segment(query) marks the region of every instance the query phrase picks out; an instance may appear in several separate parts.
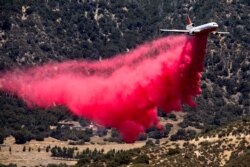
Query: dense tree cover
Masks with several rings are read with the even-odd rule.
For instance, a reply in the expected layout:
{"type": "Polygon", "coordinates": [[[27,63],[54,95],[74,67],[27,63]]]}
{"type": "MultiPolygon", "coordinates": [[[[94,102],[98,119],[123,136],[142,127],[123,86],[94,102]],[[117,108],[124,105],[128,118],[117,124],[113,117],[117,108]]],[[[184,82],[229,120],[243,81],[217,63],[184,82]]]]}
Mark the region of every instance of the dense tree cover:
{"type": "Polygon", "coordinates": [[[0,162],[0,167],[17,167],[17,165],[12,163],[11,163],[7,165],[1,164],[0,162]]]}
{"type": "MultiPolygon", "coordinates": [[[[200,0],[187,3],[183,0],[179,1],[165,0],[146,1],[140,0],[79,1],[75,0],[67,1],[49,1],[45,0],[29,1],[7,0],[9,1],[0,1],[0,70],[2,71],[19,66],[31,66],[48,62],[82,58],[91,59],[107,58],[135,47],[136,45],[165,34],[159,32],[159,28],[185,28],[184,15],[188,13],[197,25],[212,20],[219,23],[221,30],[229,30],[231,35],[225,38],[213,37],[208,42],[208,47],[202,86],[202,95],[197,99],[198,105],[194,109],[184,106],[184,111],[188,111],[180,127],[192,126],[207,131],[250,114],[250,100],[249,93],[250,89],[249,74],[250,70],[249,61],[249,37],[250,23],[247,10],[248,1],[242,0],[229,2],[200,0]]],[[[5,136],[14,135],[19,143],[35,138],[41,140],[46,136],[52,135],[48,127],[66,118],[77,119],[67,113],[65,109],[60,107],[48,109],[28,108],[21,100],[6,93],[0,93],[0,144],[5,136]]],[[[147,136],[159,138],[167,135],[154,129],[147,136]]],[[[66,138],[59,130],[52,134],[66,138]]],[[[105,131],[98,131],[98,135],[105,135],[105,131]]],[[[169,119],[175,120],[174,115],[168,115],[169,119]]]]}
{"type": "Polygon", "coordinates": [[[86,142],[90,141],[90,137],[94,136],[93,135],[93,131],[90,129],[81,130],[71,129],[68,127],[63,128],[59,127],[58,127],[54,130],[52,130],[51,135],[51,137],[53,137],[60,140],[73,140],[75,141],[80,140],[86,142]]]}
{"type": "Polygon", "coordinates": [[[55,146],[56,147],[51,148],[51,156],[54,157],[70,158],[74,158],[74,150],[75,152],[76,148],[69,148],[63,147],[63,148],[55,146]]]}
{"type": "Polygon", "coordinates": [[[133,161],[133,157],[137,156],[140,152],[140,150],[138,149],[134,149],[126,151],[119,151],[111,150],[106,153],[105,153],[101,151],[94,150],[92,151],[88,149],[86,149],[80,154],[75,158],[79,158],[79,160],[76,166],[94,166],[98,164],[100,165],[98,166],[107,166],[111,167],[116,166],[127,165],[132,162],[137,163],[144,163],[144,164],[148,163],[149,159],[149,157],[148,156],[143,154],[139,156],[134,160],[133,161]]]}
{"type": "Polygon", "coordinates": [[[171,129],[171,125],[170,124],[166,124],[161,131],[154,126],[146,130],[147,134],[148,137],[156,139],[160,139],[164,137],[168,137],[168,135],[171,129]]]}
{"type": "Polygon", "coordinates": [[[174,141],[179,140],[188,140],[194,138],[196,136],[196,132],[195,130],[191,130],[179,129],[176,134],[175,134],[171,136],[170,140],[174,141]]]}
{"type": "MultiPolygon", "coordinates": [[[[14,97],[10,95],[6,95],[5,93],[0,93],[0,143],[3,143],[3,138],[10,135],[15,136],[17,144],[22,144],[32,139],[41,140],[45,137],[53,135],[54,137],[59,138],[58,135],[61,131],[57,129],[53,130],[50,129],[50,125],[56,125],[59,121],[67,119],[76,120],[81,120],[78,122],[85,122],[81,124],[89,123],[76,117],[70,114],[65,108],[61,107],[50,108],[45,110],[39,109],[35,107],[33,108],[28,108],[21,100],[14,97]]],[[[71,135],[64,130],[64,139],[74,139],[74,137],[78,139],[80,138],[79,135],[83,136],[85,133],[80,134],[76,132],[71,132],[71,135]]],[[[92,135],[87,135],[83,138],[88,138],[92,135]]]]}
{"type": "Polygon", "coordinates": [[[68,167],[68,165],[64,163],[59,163],[61,164],[48,164],[47,167],[68,167]]]}
{"type": "Polygon", "coordinates": [[[3,144],[5,136],[5,134],[3,130],[0,130],[0,144],[3,144]]]}

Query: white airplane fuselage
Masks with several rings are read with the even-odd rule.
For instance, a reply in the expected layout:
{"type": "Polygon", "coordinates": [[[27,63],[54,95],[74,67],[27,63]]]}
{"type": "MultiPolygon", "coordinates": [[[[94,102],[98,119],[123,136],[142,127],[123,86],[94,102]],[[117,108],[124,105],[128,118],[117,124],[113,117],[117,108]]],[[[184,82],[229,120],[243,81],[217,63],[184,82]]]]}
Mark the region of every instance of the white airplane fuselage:
{"type": "Polygon", "coordinates": [[[191,35],[195,35],[199,34],[208,33],[216,31],[217,27],[218,29],[218,24],[214,22],[212,22],[198,26],[194,27],[192,27],[189,29],[187,29],[189,34],[191,35]]]}

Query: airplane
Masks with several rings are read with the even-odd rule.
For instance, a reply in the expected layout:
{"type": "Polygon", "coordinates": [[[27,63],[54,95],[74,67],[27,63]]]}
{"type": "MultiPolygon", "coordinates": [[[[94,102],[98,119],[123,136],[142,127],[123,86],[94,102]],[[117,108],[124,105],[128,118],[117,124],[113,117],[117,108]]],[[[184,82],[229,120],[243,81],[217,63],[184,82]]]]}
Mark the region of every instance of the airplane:
{"type": "Polygon", "coordinates": [[[220,32],[215,30],[218,28],[218,24],[216,22],[212,22],[204,24],[199,26],[195,26],[192,22],[189,16],[187,16],[186,23],[187,23],[186,28],[186,30],[170,29],[160,29],[160,31],[168,32],[185,33],[189,34],[190,35],[196,35],[206,33],[210,33],[216,35],[226,35],[230,33],[228,32],[220,32]]]}

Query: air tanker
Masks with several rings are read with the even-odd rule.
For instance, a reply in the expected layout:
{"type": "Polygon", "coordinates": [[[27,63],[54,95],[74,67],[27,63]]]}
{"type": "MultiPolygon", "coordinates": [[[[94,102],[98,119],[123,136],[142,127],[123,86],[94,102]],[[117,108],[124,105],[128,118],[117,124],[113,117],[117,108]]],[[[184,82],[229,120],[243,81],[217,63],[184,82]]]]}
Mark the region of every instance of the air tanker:
{"type": "Polygon", "coordinates": [[[226,35],[230,33],[228,32],[222,32],[216,31],[218,27],[218,24],[216,22],[212,22],[204,24],[197,26],[194,25],[191,20],[189,16],[187,16],[186,21],[186,29],[182,30],[176,29],[160,29],[161,31],[168,32],[185,33],[189,34],[190,35],[197,35],[201,34],[210,33],[216,35],[226,35]]]}

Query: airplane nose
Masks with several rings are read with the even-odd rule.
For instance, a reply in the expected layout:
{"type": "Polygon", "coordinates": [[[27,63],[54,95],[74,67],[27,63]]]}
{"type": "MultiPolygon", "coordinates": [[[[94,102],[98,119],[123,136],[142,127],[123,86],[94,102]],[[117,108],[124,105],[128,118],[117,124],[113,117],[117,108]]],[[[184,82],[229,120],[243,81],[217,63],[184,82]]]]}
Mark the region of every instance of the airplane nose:
{"type": "Polygon", "coordinates": [[[214,27],[216,27],[217,29],[218,25],[217,23],[216,23],[214,23],[214,27]]]}

